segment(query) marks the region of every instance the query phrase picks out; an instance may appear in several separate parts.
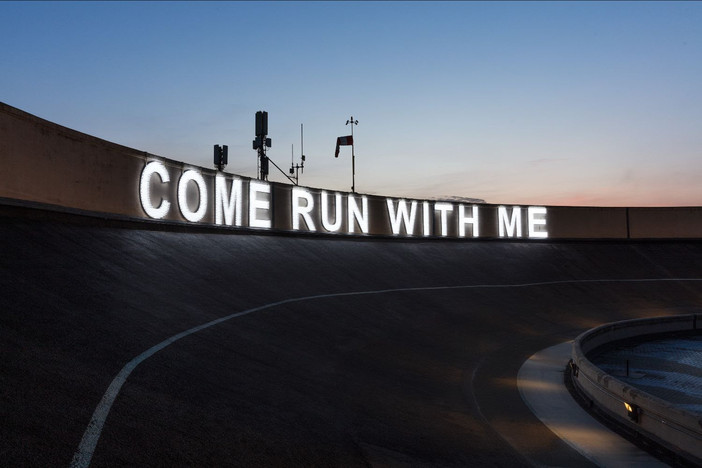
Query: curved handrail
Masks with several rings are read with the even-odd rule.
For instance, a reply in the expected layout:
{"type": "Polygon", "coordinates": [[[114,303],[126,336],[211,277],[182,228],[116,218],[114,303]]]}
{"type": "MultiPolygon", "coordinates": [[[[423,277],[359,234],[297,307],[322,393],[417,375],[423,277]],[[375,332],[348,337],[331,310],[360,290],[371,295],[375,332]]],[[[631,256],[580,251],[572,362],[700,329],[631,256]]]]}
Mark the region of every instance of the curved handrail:
{"type": "Polygon", "coordinates": [[[577,389],[589,399],[591,403],[619,422],[660,444],[696,464],[702,463],[702,418],[695,414],[625,383],[594,365],[587,357],[588,353],[606,344],[638,336],[698,330],[698,323],[702,326],[702,313],[630,320],[606,324],[587,331],[578,336],[573,343],[571,366],[573,382],[577,389]]]}

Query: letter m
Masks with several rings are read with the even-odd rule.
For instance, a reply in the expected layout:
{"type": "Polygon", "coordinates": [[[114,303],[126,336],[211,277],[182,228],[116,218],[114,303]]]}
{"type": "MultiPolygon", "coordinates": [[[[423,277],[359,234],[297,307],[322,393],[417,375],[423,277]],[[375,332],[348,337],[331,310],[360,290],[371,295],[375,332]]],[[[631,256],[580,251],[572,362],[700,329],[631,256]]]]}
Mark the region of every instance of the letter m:
{"type": "Polygon", "coordinates": [[[516,232],[516,237],[522,237],[521,208],[513,205],[511,215],[509,217],[507,212],[508,208],[504,206],[498,206],[498,225],[499,237],[515,237],[515,230],[516,232]]]}
{"type": "Polygon", "coordinates": [[[215,214],[216,224],[220,225],[222,224],[231,225],[234,221],[236,226],[241,226],[242,222],[242,181],[239,179],[232,179],[231,192],[227,194],[227,185],[225,177],[218,174],[215,180],[215,214]]]}

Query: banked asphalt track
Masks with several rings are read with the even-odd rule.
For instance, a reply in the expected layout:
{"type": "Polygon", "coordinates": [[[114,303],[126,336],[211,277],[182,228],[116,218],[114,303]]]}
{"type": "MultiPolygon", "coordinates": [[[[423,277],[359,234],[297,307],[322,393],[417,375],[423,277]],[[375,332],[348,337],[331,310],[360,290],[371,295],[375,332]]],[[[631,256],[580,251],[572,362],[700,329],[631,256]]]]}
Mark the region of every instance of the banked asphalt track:
{"type": "Polygon", "coordinates": [[[670,279],[701,278],[702,242],[469,242],[309,238],[183,230],[5,207],[0,210],[0,397],[0,463],[4,466],[70,466],[95,410],[112,381],[130,361],[165,340],[221,317],[233,317],[181,338],[140,362],[126,378],[107,415],[90,466],[417,466],[586,466],[590,463],[547,429],[522,402],[516,384],[517,371],[528,357],[541,349],[572,339],[586,329],[615,320],[699,311],[702,283],[670,279]],[[618,281],[631,279],[665,280],[640,282],[618,281]]]}

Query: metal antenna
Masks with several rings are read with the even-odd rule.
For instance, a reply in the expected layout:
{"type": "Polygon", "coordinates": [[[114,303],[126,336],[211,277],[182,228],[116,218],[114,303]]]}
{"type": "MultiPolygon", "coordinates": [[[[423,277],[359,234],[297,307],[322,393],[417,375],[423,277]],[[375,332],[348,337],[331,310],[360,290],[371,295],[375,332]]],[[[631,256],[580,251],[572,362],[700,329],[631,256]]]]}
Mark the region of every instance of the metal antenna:
{"type": "Polygon", "coordinates": [[[258,176],[260,180],[268,180],[269,170],[269,164],[271,164],[293,183],[296,182],[291,178],[271,159],[266,154],[266,148],[271,148],[271,138],[267,138],[268,130],[268,113],[265,111],[257,111],[255,119],[256,133],[256,137],[253,141],[253,149],[258,151],[259,171],[258,176]]]}
{"type": "Polygon", "coordinates": [[[228,164],[228,145],[214,145],[214,159],[213,161],[215,166],[219,171],[223,171],[224,167],[228,164]]]}
{"type": "Polygon", "coordinates": [[[258,178],[261,180],[268,180],[269,168],[270,159],[266,155],[266,148],[271,148],[271,139],[267,137],[268,131],[268,113],[265,111],[257,111],[255,117],[256,138],[253,141],[252,148],[258,152],[258,178]]]}
{"type": "Polygon", "coordinates": [[[303,145],[303,124],[301,124],[301,164],[294,164],[294,152],[291,148],[291,159],[292,161],[290,171],[290,175],[294,175],[294,180],[295,178],[294,184],[299,186],[299,175],[300,171],[304,172],[304,167],[305,157],[303,149],[302,151],[303,145]]]}

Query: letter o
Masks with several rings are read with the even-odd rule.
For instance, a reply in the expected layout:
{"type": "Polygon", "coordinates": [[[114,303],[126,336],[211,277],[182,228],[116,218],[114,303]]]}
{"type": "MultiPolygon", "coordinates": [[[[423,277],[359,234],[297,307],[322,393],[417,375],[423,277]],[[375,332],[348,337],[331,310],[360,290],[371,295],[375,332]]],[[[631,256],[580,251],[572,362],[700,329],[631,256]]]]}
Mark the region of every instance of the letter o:
{"type": "Polygon", "coordinates": [[[207,191],[204,179],[200,173],[194,170],[188,170],[181,175],[178,186],[178,199],[180,212],[185,219],[191,222],[198,222],[202,220],[207,210],[207,191]],[[199,193],[199,205],[197,211],[191,211],[187,204],[187,185],[191,180],[197,185],[199,193]]]}

